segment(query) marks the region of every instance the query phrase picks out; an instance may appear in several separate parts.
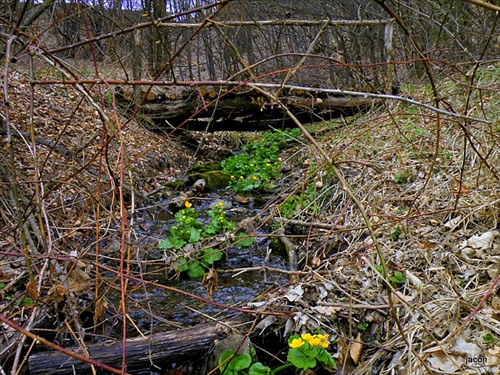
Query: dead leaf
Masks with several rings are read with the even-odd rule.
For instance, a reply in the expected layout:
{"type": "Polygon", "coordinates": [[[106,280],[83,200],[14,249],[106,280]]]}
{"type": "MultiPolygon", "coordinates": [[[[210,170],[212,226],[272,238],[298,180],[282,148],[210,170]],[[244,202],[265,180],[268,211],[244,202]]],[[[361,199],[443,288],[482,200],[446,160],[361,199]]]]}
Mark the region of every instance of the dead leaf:
{"type": "Polygon", "coordinates": [[[62,285],[60,284],[56,284],[58,285],[53,285],[49,290],[47,294],[48,294],[48,300],[51,301],[55,301],[56,303],[60,303],[64,298],[64,297],[68,292],[66,288],[62,285]]]}
{"type": "Polygon", "coordinates": [[[444,225],[444,227],[448,228],[451,230],[455,230],[458,225],[462,222],[463,218],[460,216],[459,216],[447,221],[444,225]]]}
{"type": "Polygon", "coordinates": [[[213,292],[218,290],[218,272],[213,269],[211,269],[203,275],[202,286],[206,286],[206,290],[208,298],[212,301],[213,292]]]}
{"type": "Polygon", "coordinates": [[[467,240],[465,244],[468,248],[469,247],[476,249],[487,250],[491,248],[493,240],[499,232],[497,231],[488,231],[479,236],[474,235],[467,240]]]}
{"type": "Polygon", "coordinates": [[[248,204],[249,202],[249,198],[239,195],[235,195],[234,197],[237,202],[243,204],[248,204]]]}
{"type": "Polygon", "coordinates": [[[458,373],[459,367],[456,365],[459,363],[463,363],[463,358],[458,357],[447,354],[442,351],[436,351],[429,356],[427,360],[429,363],[430,367],[434,370],[447,373],[448,374],[453,374],[458,373]]]}
{"type": "Polygon", "coordinates": [[[33,279],[30,279],[26,286],[26,290],[30,297],[31,297],[36,300],[37,299],[39,298],[39,294],[36,288],[36,286],[33,279]]]}
{"type": "Polygon", "coordinates": [[[493,296],[491,300],[491,306],[494,310],[499,311],[500,309],[500,297],[498,296],[493,296]]]}
{"type": "Polygon", "coordinates": [[[96,325],[100,322],[102,317],[104,316],[104,312],[108,305],[107,301],[104,297],[100,297],[95,303],[95,308],[93,316],[94,322],[95,326],[96,325]]]}
{"type": "Polygon", "coordinates": [[[69,270],[67,276],[68,292],[81,292],[89,289],[93,284],[90,276],[82,270],[82,262],[78,262],[77,264],[72,263],[72,267],[68,266],[69,270]]]}
{"type": "Polygon", "coordinates": [[[304,291],[301,284],[298,284],[298,285],[288,291],[284,297],[288,299],[291,302],[297,301],[297,300],[301,299],[304,293],[304,291]]]}
{"type": "Polygon", "coordinates": [[[466,195],[466,194],[470,193],[471,189],[471,188],[464,184],[464,183],[453,177],[450,180],[451,185],[452,185],[451,189],[452,193],[456,196],[466,195]]]}
{"type": "Polygon", "coordinates": [[[437,242],[432,241],[427,239],[424,239],[421,245],[424,250],[428,250],[433,249],[437,246],[437,242]]]}
{"type": "Polygon", "coordinates": [[[359,361],[363,347],[363,345],[361,341],[361,335],[359,331],[358,333],[355,340],[350,346],[349,353],[350,351],[350,356],[354,363],[357,365],[359,361]]]}
{"type": "Polygon", "coordinates": [[[343,308],[332,306],[326,306],[321,305],[317,306],[312,306],[311,309],[321,315],[328,317],[332,317],[336,316],[336,313],[340,311],[343,308]]]}

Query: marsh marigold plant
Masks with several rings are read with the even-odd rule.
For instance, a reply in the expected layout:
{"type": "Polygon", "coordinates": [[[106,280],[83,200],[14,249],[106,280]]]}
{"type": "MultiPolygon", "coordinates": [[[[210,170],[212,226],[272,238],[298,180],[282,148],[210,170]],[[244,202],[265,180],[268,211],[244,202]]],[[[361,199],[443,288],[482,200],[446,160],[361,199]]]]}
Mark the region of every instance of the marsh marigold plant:
{"type": "Polygon", "coordinates": [[[301,369],[314,368],[319,361],[325,368],[335,368],[336,364],[334,360],[326,349],[329,347],[329,334],[314,334],[306,333],[299,336],[291,336],[288,341],[290,349],[287,358],[294,366],[301,369]]]}

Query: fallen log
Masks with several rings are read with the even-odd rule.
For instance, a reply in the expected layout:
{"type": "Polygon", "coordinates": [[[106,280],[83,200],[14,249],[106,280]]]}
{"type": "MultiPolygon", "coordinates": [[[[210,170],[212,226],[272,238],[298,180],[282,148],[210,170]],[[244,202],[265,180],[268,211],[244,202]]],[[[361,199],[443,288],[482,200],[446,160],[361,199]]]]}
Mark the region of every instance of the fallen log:
{"type": "MultiPolygon", "coordinates": [[[[252,89],[245,88],[245,91],[221,89],[215,90],[202,87],[187,96],[164,94],[161,100],[148,101],[143,98],[142,102],[135,104],[140,108],[139,113],[148,118],[154,123],[156,129],[170,130],[179,127],[190,130],[207,131],[244,131],[267,130],[271,128],[285,128],[294,127],[295,123],[286,115],[282,107],[276,102],[271,102],[263,95],[252,89]]],[[[378,105],[383,101],[379,98],[343,95],[332,95],[320,90],[312,91],[293,89],[295,90],[284,90],[279,99],[300,122],[307,123],[329,120],[343,116],[349,116],[378,105]]],[[[134,107],[128,103],[129,108],[134,107]]]]}
{"type": "MultiPolygon", "coordinates": [[[[226,337],[231,332],[231,328],[248,322],[248,318],[240,317],[224,323],[208,323],[189,328],[168,332],[155,334],[145,337],[126,339],[126,372],[131,373],[147,370],[153,365],[163,368],[173,361],[177,363],[193,359],[198,363],[202,358],[206,358],[214,340],[226,337]]],[[[48,351],[31,355],[28,360],[30,375],[48,374],[92,374],[89,364],[68,356],[58,351],[48,351]]],[[[108,341],[92,345],[88,349],[91,358],[98,362],[117,368],[121,368],[122,352],[122,340],[108,341]]],[[[78,348],[73,348],[74,353],[82,354],[82,350],[78,348]]]]}

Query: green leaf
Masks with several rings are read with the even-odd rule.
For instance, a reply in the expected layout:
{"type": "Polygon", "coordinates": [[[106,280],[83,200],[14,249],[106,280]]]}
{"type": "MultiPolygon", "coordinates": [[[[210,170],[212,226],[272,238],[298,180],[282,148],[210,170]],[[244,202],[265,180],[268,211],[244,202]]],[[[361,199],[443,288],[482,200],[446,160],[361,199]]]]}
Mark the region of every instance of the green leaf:
{"type": "Polygon", "coordinates": [[[250,367],[252,360],[250,354],[246,353],[247,354],[236,355],[231,362],[234,362],[234,369],[235,371],[239,371],[247,368],[250,367]]]}
{"type": "Polygon", "coordinates": [[[240,232],[236,234],[236,236],[238,239],[234,244],[234,246],[245,247],[247,247],[254,243],[255,239],[255,237],[251,236],[247,236],[244,232],[240,232]]]}
{"type": "Polygon", "coordinates": [[[336,363],[329,352],[322,348],[316,357],[318,360],[326,366],[333,368],[336,368],[336,363]]]}
{"type": "Polygon", "coordinates": [[[268,375],[273,374],[272,370],[267,366],[265,366],[261,363],[260,362],[256,362],[250,367],[249,371],[249,375],[268,375]]]}
{"type": "Polygon", "coordinates": [[[186,243],[183,239],[171,236],[167,237],[169,238],[160,241],[159,245],[158,245],[160,249],[169,249],[174,248],[179,249],[183,247],[186,243]]]}
{"type": "Polygon", "coordinates": [[[404,281],[406,280],[402,272],[399,271],[395,271],[394,274],[395,277],[401,281],[405,282],[404,281]]]}
{"type": "Polygon", "coordinates": [[[193,261],[188,264],[187,274],[189,277],[194,278],[202,277],[205,273],[204,269],[200,262],[196,261],[193,261]]]}
{"type": "Polygon", "coordinates": [[[291,348],[288,353],[287,358],[294,366],[301,369],[305,369],[312,368],[316,366],[316,359],[313,357],[309,357],[307,356],[301,351],[299,349],[291,348]]]}
{"type": "Polygon", "coordinates": [[[492,333],[490,332],[482,336],[483,340],[488,344],[493,345],[495,343],[495,339],[492,333]]]}
{"type": "Polygon", "coordinates": [[[176,238],[170,237],[167,239],[172,243],[173,247],[177,249],[181,249],[186,243],[186,241],[180,238],[176,238]]]}
{"type": "Polygon", "coordinates": [[[190,235],[189,242],[192,244],[197,243],[200,239],[200,234],[201,234],[200,230],[194,228],[190,228],[190,235]]]}
{"type": "Polygon", "coordinates": [[[169,238],[165,239],[164,239],[159,242],[158,247],[161,249],[170,249],[174,247],[172,243],[170,242],[169,238]]]}
{"type": "Polygon", "coordinates": [[[229,363],[223,364],[227,359],[234,355],[234,350],[228,350],[223,353],[219,359],[219,365],[222,365],[221,370],[223,371],[223,375],[235,375],[239,374],[239,371],[246,369],[251,365],[252,360],[250,354],[246,353],[247,354],[239,354],[234,356],[229,363]]]}
{"type": "Polygon", "coordinates": [[[391,276],[387,279],[390,281],[397,284],[404,284],[406,281],[406,279],[403,274],[399,271],[394,271],[394,272],[393,276],[391,276]]]}
{"type": "Polygon", "coordinates": [[[232,364],[233,361],[226,362],[227,359],[234,355],[234,351],[230,349],[228,350],[227,350],[220,356],[219,360],[220,370],[223,375],[235,375],[234,367],[232,364]]]}
{"type": "Polygon", "coordinates": [[[211,265],[215,262],[221,260],[223,256],[223,252],[220,250],[210,248],[203,251],[202,254],[203,256],[202,261],[206,266],[210,266],[211,265]]]}
{"type": "Polygon", "coordinates": [[[188,262],[187,258],[183,257],[178,257],[177,260],[178,264],[177,269],[178,272],[183,272],[187,270],[188,268],[188,262]]]}

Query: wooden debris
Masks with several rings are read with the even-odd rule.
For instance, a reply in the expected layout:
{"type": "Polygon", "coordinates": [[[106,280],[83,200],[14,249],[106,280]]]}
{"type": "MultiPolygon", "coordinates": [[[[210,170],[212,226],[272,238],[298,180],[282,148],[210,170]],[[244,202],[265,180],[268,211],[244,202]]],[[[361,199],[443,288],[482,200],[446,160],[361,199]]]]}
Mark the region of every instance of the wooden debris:
{"type": "MultiPolygon", "coordinates": [[[[167,332],[154,334],[147,337],[139,337],[126,340],[126,368],[128,372],[147,369],[154,365],[161,367],[173,362],[179,362],[194,359],[198,361],[208,354],[210,348],[216,339],[225,338],[231,331],[231,327],[247,322],[246,317],[240,317],[223,324],[217,323],[202,324],[195,327],[167,332]]],[[[91,374],[90,365],[57,351],[50,351],[31,355],[28,361],[31,375],[48,374],[52,375],[63,374],[91,374]]],[[[88,351],[92,359],[116,368],[121,368],[122,352],[122,340],[113,341],[109,341],[89,346],[88,351]]],[[[74,352],[81,354],[81,349],[75,347],[74,352]]]]}
{"type": "MultiPolygon", "coordinates": [[[[181,127],[188,130],[209,131],[244,131],[267,130],[271,128],[287,128],[296,126],[288,116],[278,102],[271,102],[262,94],[250,88],[200,87],[195,89],[179,91],[175,86],[170,92],[154,95],[152,89],[146,98],[134,99],[133,95],[117,88],[116,93],[126,102],[125,108],[132,108],[131,103],[139,107],[140,114],[146,116],[154,122],[157,129],[164,129],[174,127],[181,127]]],[[[329,95],[325,92],[296,89],[288,91],[288,95],[279,98],[280,102],[287,106],[299,121],[306,123],[327,120],[341,116],[348,116],[370,108],[381,103],[381,99],[370,97],[329,95]]],[[[287,94],[286,89],[282,94],[287,94]]]]}

